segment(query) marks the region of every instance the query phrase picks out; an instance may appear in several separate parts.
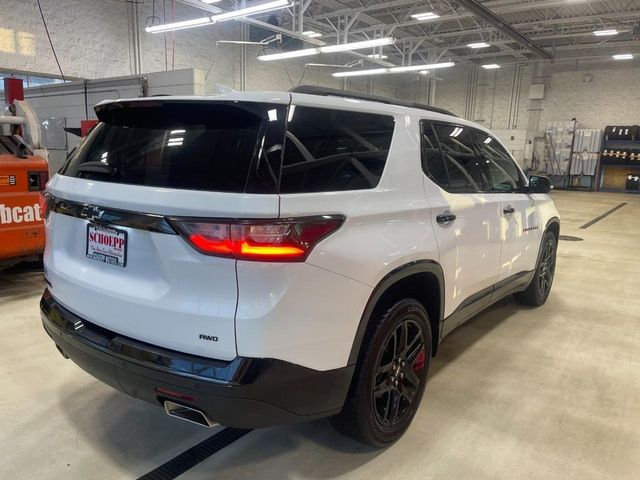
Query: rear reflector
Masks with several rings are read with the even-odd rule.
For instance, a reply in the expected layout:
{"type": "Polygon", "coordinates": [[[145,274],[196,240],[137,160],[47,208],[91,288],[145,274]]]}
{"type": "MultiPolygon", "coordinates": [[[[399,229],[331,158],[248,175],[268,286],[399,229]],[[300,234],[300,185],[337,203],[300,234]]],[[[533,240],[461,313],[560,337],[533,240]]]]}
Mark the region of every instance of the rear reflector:
{"type": "Polygon", "coordinates": [[[196,402],[197,398],[190,395],[179,392],[162,387],[156,387],[155,390],[158,393],[175,398],[183,400],[192,402],[196,402]]]}
{"type": "Polygon", "coordinates": [[[330,215],[317,217],[281,220],[211,220],[171,219],[171,222],[182,235],[194,248],[204,254],[246,260],[284,262],[301,262],[305,260],[313,248],[324,238],[337,230],[344,221],[344,217],[330,215]]]}

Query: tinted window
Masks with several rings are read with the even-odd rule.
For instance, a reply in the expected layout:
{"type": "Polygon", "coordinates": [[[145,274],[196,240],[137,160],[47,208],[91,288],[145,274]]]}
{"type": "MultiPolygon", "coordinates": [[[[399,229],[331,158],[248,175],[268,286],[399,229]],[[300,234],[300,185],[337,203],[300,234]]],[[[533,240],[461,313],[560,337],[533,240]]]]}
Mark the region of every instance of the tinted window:
{"type": "Polygon", "coordinates": [[[440,148],[438,140],[431,124],[421,120],[421,151],[422,167],[425,174],[426,174],[439,185],[445,189],[449,189],[449,181],[448,174],[440,148]]]}
{"type": "Polygon", "coordinates": [[[469,132],[470,128],[447,124],[434,124],[434,129],[438,137],[440,148],[448,175],[448,187],[442,186],[452,192],[477,192],[486,190],[486,178],[474,150],[469,132]]]}
{"type": "Polygon", "coordinates": [[[499,143],[495,138],[479,130],[473,129],[471,133],[481,157],[488,175],[489,185],[489,189],[493,191],[510,192],[521,190],[521,182],[518,168],[508,153],[499,143]]]}
{"type": "Polygon", "coordinates": [[[150,101],[108,104],[97,111],[101,121],[71,155],[62,174],[110,182],[161,187],[229,192],[275,192],[284,136],[286,106],[254,103],[227,102],[171,102],[150,101]]]}
{"type": "Polygon", "coordinates": [[[282,166],[280,193],[297,193],[367,189],[376,187],[384,169],[390,146],[394,128],[394,117],[373,114],[307,107],[291,106],[289,113],[289,120],[282,166]]]}

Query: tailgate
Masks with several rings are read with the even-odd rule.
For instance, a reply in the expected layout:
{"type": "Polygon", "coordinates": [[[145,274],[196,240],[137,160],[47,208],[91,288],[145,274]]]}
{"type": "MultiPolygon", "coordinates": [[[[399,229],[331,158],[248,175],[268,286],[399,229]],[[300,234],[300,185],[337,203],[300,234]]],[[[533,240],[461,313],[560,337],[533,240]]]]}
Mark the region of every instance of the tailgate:
{"type": "Polygon", "coordinates": [[[202,255],[193,248],[180,236],[157,226],[164,216],[194,216],[227,217],[231,207],[235,215],[253,217],[272,217],[277,215],[278,199],[277,195],[242,195],[223,193],[175,190],[95,182],[57,175],[50,183],[49,190],[57,199],[58,207],[46,220],[47,244],[44,257],[47,281],[52,294],[65,307],[90,322],[134,339],[182,352],[230,361],[236,354],[234,318],[237,300],[236,260],[202,255]],[[126,238],[125,250],[126,262],[107,262],[89,256],[89,234],[97,232],[90,225],[106,226],[112,238],[126,238]],[[100,212],[104,212],[100,221],[92,221],[100,212]],[[126,212],[110,210],[126,206],[126,212]]]}

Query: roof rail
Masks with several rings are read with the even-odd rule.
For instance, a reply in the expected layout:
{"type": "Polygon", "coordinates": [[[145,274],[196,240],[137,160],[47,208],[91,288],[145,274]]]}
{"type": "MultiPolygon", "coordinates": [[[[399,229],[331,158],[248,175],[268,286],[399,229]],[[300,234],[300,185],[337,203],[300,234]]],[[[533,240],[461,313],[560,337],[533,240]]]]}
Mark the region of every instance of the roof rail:
{"type": "Polygon", "coordinates": [[[312,86],[310,85],[303,85],[291,89],[290,92],[325,96],[335,96],[347,98],[351,98],[388,104],[411,108],[415,108],[457,117],[458,116],[447,110],[437,107],[430,106],[414,102],[405,101],[384,97],[330,88],[312,86]]]}

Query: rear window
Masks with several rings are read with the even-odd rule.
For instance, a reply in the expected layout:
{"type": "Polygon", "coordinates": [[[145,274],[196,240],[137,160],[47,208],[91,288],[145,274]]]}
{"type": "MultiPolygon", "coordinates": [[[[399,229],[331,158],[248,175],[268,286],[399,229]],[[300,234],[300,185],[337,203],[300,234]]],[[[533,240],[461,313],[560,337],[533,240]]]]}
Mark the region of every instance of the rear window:
{"type": "Polygon", "coordinates": [[[271,193],[276,192],[287,106],[249,102],[172,102],[150,101],[146,102],[120,102],[106,105],[97,110],[100,122],[70,156],[61,173],[65,175],[116,183],[173,188],[242,193],[271,193]]]}
{"type": "Polygon", "coordinates": [[[385,166],[394,130],[394,120],[392,116],[337,110],[295,106],[291,106],[288,115],[289,119],[283,158],[280,186],[280,193],[302,193],[369,189],[377,186],[385,166]]]}

